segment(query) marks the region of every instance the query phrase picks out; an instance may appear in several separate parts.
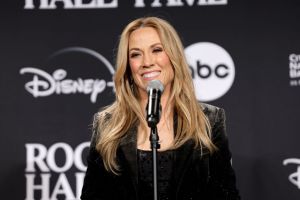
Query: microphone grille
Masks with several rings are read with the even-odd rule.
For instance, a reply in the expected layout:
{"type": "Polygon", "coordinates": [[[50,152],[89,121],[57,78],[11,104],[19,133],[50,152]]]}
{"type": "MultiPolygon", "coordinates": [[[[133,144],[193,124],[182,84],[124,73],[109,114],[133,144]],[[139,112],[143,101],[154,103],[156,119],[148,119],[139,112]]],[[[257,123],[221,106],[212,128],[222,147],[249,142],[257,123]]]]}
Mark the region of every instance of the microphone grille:
{"type": "Polygon", "coordinates": [[[157,89],[161,91],[162,94],[164,90],[164,87],[162,83],[160,82],[162,81],[157,80],[153,80],[149,82],[147,86],[147,92],[148,92],[152,89],[157,89]]]}

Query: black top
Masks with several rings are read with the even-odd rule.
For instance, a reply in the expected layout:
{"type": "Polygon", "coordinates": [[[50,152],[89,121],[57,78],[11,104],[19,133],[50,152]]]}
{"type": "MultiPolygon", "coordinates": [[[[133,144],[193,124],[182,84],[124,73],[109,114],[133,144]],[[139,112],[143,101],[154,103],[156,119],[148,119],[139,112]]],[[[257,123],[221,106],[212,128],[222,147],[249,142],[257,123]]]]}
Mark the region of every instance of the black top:
{"type": "MultiPolygon", "coordinates": [[[[236,187],[236,181],[234,171],[231,164],[231,154],[228,143],[225,122],[226,119],[224,110],[207,104],[200,104],[204,113],[209,120],[211,127],[211,138],[213,143],[217,146],[218,150],[211,154],[207,152],[206,148],[195,147],[195,143],[192,139],[188,140],[179,147],[173,150],[172,174],[171,183],[172,196],[174,200],[186,200],[190,199],[197,200],[240,200],[239,192],[236,187]]],[[[96,148],[97,140],[101,134],[99,130],[99,115],[96,113],[93,125],[93,133],[89,155],[87,159],[87,169],[84,181],[81,198],[83,200],[145,200],[139,197],[139,179],[139,175],[137,143],[137,123],[132,125],[120,140],[116,155],[116,160],[121,173],[116,174],[106,170],[103,159],[96,148]]],[[[109,123],[110,118],[115,116],[106,113],[103,119],[105,123],[109,123]]],[[[174,130],[178,130],[177,121],[177,115],[175,111],[174,118],[174,130]]]]}
{"type": "MultiPolygon", "coordinates": [[[[173,179],[172,181],[173,165],[173,150],[166,150],[168,151],[157,152],[157,171],[158,195],[158,199],[163,200],[169,200],[171,199],[173,183],[172,185],[173,179]]],[[[138,165],[138,183],[139,193],[140,199],[147,200],[153,200],[153,180],[152,157],[152,151],[147,151],[138,149],[137,153],[138,165]]]]}

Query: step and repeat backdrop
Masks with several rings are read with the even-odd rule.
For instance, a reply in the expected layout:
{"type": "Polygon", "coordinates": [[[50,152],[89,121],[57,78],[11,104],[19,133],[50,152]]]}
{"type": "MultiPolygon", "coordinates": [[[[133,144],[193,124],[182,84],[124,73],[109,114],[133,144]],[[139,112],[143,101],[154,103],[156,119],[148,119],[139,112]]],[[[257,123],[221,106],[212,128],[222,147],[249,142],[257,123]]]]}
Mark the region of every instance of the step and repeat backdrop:
{"type": "Polygon", "coordinates": [[[221,107],[226,110],[228,135],[233,156],[232,162],[237,176],[237,185],[244,200],[300,200],[300,24],[300,1],[208,0],[41,0],[21,0],[0,3],[0,150],[1,154],[0,175],[1,199],[26,200],[78,200],[80,195],[86,168],[86,160],[91,134],[92,115],[100,108],[111,103],[114,99],[114,86],[112,81],[115,70],[114,66],[116,47],[121,31],[128,22],[138,17],[147,16],[159,16],[169,21],[177,29],[183,42],[195,85],[197,98],[201,101],[221,107]]]}

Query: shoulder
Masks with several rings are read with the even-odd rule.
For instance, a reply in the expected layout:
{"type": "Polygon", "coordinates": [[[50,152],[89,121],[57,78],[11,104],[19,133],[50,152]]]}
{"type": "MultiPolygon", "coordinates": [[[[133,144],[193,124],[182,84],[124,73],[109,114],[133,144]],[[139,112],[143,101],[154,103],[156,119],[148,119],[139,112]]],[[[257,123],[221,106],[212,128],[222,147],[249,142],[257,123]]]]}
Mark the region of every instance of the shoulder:
{"type": "Polygon", "coordinates": [[[101,112],[101,110],[97,112],[93,115],[92,124],[92,131],[91,146],[95,146],[100,136],[100,128],[98,127],[102,126],[101,127],[111,118],[111,114],[102,110],[101,112]]]}
{"type": "Polygon", "coordinates": [[[212,105],[201,103],[202,108],[204,113],[208,119],[211,127],[211,138],[214,144],[216,145],[218,149],[223,151],[223,150],[227,151],[228,145],[228,140],[226,131],[226,127],[225,120],[226,122],[225,112],[223,108],[220,108],[212,105]]]}
{"type": "Polygon", "coordinates": [[[204,114],[205,114],[208,119],[212,128],[213,127],[218,123],[226,121],[225,120],[225,113],[224,109],[216,106],[204,103],[200,103],[201,106],[204,114]]]}
{"type": "Polygon", "coordinates": [[[96,131],[98,129],[99,125],[104,123],[108,121],[111,117],[111,113],[109,112],[107,108],[105,109],[101,109],[93,115],[93,124],[92,122],[93,131],[96,131]]]}

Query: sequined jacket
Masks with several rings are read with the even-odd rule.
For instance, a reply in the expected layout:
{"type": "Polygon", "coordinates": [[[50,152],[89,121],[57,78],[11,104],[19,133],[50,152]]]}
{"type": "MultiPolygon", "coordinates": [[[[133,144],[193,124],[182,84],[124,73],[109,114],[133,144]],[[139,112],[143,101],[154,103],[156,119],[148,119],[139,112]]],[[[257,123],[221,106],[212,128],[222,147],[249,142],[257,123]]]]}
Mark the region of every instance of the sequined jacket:
{"type": "MultiPolygon", "coordinates": [[[[174,166],[174,179],[175,184],[174,199],[179,200],[201,200],[240,200],[239,192],[236,187],[236,183],[235,174],[231,164],[231,155],[226,134],[225,123],[225,114],[223,109],[207,104],[201,104],[204,112],[210,121],[212,129],[212,140],[219,150],[212,154],[201,154],[201,149],[194,149],[194,144],[192,140],[187,141],[184,145],[175,150],[174,166]]],[[[117,152],[118,163],[123,172],[119,175],[115,175],[105,170],[102,159],[95,148],[96,129],[94,129],[89,154],[87,161],[88,165],[82,190],[81,199],[86,200],[139,200],[137,188],[138,181],[137,162],[137,126],[131,128],[121,142],[117,152]]]]}

